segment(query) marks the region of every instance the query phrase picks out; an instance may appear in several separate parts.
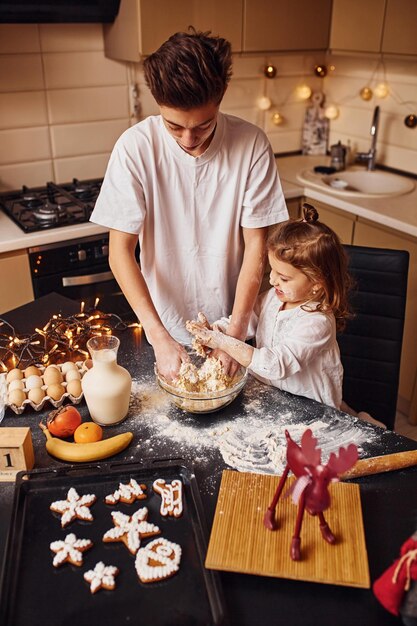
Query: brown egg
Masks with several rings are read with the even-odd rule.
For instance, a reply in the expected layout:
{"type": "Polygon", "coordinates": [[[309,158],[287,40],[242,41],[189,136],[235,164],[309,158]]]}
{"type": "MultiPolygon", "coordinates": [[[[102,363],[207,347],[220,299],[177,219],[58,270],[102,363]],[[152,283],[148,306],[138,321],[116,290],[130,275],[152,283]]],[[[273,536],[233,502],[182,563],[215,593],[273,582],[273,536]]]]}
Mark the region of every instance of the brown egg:
{"type": "Polygon", "coordinates": [[[78,398],[81,394],[82,392],[81,381],[79,380],[74,379],[67,383],[66,391],[74,397],[78,398]]]}
{"type": "Polygon", "coordinates": [[[41,376],[41,370],[37,367],[34,365],[30,365],[32,366],[27,367],[24,372],[25,378],[28,378],[33,375],[41,376]]]}
{"type": "Polygon", "coordinates": [[[36,405],[40,404],[45,396],[45,391],[41,388],[31,388],[28,394],[28,399],[36,405]]]}
{"type": "Polygon", "coordinates": [[[9,404],[12,404],[17,406],[21,406],[26,398],[26,395],[23,390],[19,389],[15,389],[8,394],[8,400],[9,404]]]}
{"type": "Polygon", "coordinates": [[[23,380],[21,380],[15,379],[11,381],[8,386],[8,391],[10,392],[14,390],[15,389],[24,389],[24,384],[23,380]]]}
{"type": "Polygon", "coordinates": [[[74,362],[68,361],[63,364],[62,363],[61,370],[64,375],[65,375],[71,370],[77,370],[77,366],[74,362]]]}
{"type": "Polygon", "coordinates": [[[57,383],[56,383],[49,385],[47,388],[47,395],[54,400],[60,400],[65,391],[65,389],[62,384],[57,383]]]}
{"type": "Polygon", "coordinates": [[[23,371],[17,368],[13,368],[15,369],[10,370],[7,375],[6,380],[8,383],[14,380],[19,380],[23,378],[23,371]]]}
{"type": "Polygon", "coordinates": [[[80,372],[77,370],[79,369],[72,369],[68,371],[65,376],[66,381],[69,382],[75,380],[79,380],[81,377],[80,372]]]}
{"type": "Polygon", "coordinates": [[[63,382],[63,377],[61,371],[55,366],[48,366],[45,370],[43,376],[44,381],[47,386],[63,382]]]}

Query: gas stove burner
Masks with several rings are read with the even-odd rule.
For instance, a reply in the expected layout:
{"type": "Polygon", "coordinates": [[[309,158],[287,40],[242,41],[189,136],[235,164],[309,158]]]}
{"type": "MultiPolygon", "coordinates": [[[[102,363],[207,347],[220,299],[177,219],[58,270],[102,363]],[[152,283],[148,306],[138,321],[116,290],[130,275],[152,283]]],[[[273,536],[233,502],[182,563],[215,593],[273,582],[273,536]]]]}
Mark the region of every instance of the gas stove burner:
{"type": "Polygon", "coordinates": [[[38,194],[23,186],[22,197],[22,204],[28,208],[34,208],[42,205],[43,201],[38,194]]]}
{"type": "Polygon", "coordinates": [[[24,185],[19,189],[15,191],[0,193],[0,210],[6,212],[23,231],[27,233],[36,231],[68,226],[88,222],[101,189],[102,179],[92,179],[80,180],[73,178],[72,182],[58,184],[51,181],[44,186],[31,188],[24,185]]]}
{"type": "Polygon", "coordinates": [[[77,179],[73,179],[72,191],[75,196],[80,199],[86,201],[93,199],[97,194],[95,189],[91,185],[79,182],[77,179]]]}
{"type": "Polygon", "coordinates": [[[51,202],[47,200],[42,205],[38,207],[33,210],[33,214],[36,219],[43,222],[54,221],[58,221],[66,214],[65,208],[58,204],[51,202]]]}

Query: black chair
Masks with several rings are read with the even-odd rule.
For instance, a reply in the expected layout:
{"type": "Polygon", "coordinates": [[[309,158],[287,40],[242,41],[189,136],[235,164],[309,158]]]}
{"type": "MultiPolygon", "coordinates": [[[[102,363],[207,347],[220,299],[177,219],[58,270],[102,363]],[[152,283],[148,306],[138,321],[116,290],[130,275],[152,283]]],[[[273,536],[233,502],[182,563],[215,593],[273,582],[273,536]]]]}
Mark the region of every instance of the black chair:
{"type": "Polygon", "coordinates": [[[357,412],[364,411],[385,424],[389,429],[393,429],[395,420],[406,300],[409,253],[404,251],[345,245],[349,260],[349,271],[355,282],[350,297],[351,307],[355,315],[354,319],[348,320],[345,331],[337,335],[344,371],[343,400],[357,412]]]}

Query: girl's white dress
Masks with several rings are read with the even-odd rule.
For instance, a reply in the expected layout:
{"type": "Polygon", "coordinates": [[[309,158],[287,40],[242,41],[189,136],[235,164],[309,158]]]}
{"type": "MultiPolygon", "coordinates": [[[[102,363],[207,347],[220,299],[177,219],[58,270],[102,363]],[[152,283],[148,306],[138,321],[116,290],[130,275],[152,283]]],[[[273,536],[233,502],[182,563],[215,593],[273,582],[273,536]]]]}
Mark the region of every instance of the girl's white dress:
{"type": "MultiPolygon", "coordinates": [[[[255,330],[256,345],[251,363],[248,368],[251,373],[264,382],[294,394],[308,397],[339,409],[342,401],[343,368],[341,363],[339,349],[336,338],[336,327],[334,315],[315,311],[307,311],[300,307],[281,311],[282,304],[273,288],[259,295],[251,322],[251,328],[255,330]]],[[[314,303],[309,303],[309,307],[314,309],[314,303]]]]}

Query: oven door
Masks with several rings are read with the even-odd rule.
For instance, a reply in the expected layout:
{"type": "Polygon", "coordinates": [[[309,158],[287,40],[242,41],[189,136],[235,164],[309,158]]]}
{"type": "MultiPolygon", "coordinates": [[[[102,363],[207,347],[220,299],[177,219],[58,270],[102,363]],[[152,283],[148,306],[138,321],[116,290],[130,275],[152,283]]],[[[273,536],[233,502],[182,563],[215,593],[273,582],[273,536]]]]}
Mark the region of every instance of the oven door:
{"type": "Polygon", "coordinates": [[[112,273],[107,263],[94,267],[94,271],[83,269],[76,269],[58,274],[32,278],[35,298],[52,292],[56,292],[78,301],[85,302],[86,310],[93,308],[96,298],[100,298],[98,308],[105,312],[114,313],[126,320],[136,321],[135,316],[112,273]]]}

